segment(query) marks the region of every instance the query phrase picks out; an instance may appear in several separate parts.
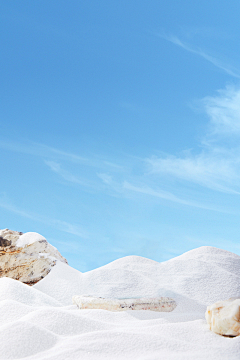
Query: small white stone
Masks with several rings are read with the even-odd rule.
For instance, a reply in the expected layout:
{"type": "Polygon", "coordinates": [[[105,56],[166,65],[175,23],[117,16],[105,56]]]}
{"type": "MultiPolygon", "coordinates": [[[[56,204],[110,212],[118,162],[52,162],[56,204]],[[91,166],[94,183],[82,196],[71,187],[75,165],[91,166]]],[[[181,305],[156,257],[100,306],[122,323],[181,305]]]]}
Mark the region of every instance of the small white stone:
{"type": "Polygon", "coordinates": [[[172,311],[177,307],[176,302],[172,299],[167,297],[149,298],[143,298],[121,299],[110,299],[98,297],[89,296],[85,295],[79,296],[73,296],[72,300],[74,305],[75,304],[81,309],[100,309],[112,311],[140,310],[148,310],[162,312],[168,312],[172,311]]]}
{"type": "Polygon", "coordinates": [[[240,298],[236,299],[231,299],[224,301],[220,301],[210,306],[208,306],[205,315],[209,328],[214,332],[221,335],[230,336],[236,336],[240,335],[240,298]]]}

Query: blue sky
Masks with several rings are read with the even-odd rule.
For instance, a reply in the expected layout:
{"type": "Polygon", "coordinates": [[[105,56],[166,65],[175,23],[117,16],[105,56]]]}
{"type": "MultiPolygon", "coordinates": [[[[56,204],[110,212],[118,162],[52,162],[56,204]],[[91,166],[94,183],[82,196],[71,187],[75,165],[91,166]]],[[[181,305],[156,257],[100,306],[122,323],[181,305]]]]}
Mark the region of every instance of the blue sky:
{"type": "Polygon", "coordinates": [[[3,0],[0,4],[1,75],[0,90],[0,157],[1,161],[0,214],[0,227],[26,232],[35,231],[45,236],[68,260],[70,265],[82,271],[90,270],[127,255],[139,255],[158,261],[164,261],[196,247],[207,245],[219,247],[240,254],[239,230],[240,206],[240,27],[239,19],[240,3],[236,1],[153,1],[54,1],[31,1],[3,0]]]}

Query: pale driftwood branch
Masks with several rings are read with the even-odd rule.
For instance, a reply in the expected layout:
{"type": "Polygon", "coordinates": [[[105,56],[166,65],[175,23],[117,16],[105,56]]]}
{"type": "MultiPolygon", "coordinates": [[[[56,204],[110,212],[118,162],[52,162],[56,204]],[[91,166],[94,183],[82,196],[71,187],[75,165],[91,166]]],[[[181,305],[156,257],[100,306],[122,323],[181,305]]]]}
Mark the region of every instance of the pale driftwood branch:
{"type": "Polygon", "coordinates": [[[147,298],[118,299],[109,299],[105,298],[82,295],[80,296],[73,296],[72,300],[73,304],[77,305],[79,309],[102,309],[112,311],[140,310],[148,310],[162,312],[170,312],[174,310],[177,306],[176,302],[172,299],[167,297],[147,298]]]}

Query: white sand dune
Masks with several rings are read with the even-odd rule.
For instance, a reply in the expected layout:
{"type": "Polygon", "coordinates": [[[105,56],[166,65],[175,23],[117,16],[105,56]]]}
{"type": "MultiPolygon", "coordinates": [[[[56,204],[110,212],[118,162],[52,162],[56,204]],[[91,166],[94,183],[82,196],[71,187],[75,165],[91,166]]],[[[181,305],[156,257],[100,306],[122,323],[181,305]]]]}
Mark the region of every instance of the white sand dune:
{"type": "Polygon", "coordinates": [[[206,306],[216,301],[233,297],[240,297],[240,256],[213,247],[203,247],[189,252],[161,264],[138,256],[131,256],[120,259],[100,268],[83,274],[60,261],[45,278],[32,287],[11,279],[5,278],[0,279],[0,342],[1,346],[0,359],[50,359],[55,360],[100,359],[147,359],[151,360],[170,359],[204,359],[219,360],[223,359],[240,360],[240,337],[227,338],[214,334],[208,329],[204,316],[206,306]],[[146,311],[111,312],[104,310],[80,310],[72,304],[72,296],[82,294],[100,296],[109,298],[170,296],[177,301],[178,307],[171,313],[161,313],[146,311]]]}

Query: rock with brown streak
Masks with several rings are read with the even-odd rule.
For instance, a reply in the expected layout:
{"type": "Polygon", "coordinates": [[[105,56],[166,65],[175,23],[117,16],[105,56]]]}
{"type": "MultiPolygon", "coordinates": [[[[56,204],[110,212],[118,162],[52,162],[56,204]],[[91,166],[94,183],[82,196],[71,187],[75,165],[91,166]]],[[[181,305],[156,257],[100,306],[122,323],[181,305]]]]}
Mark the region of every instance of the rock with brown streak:
{"type": "Polygon", "coordinates": [[[231,337],[240,335],[240,298],[236,299],[231,299],[217,302],[210,306],[208,306],[205,315],[209,328],[214,332],[218,334],[231,337]]]}
{"type": "Polygon", "coordinates": [[[18,280],[26,284],[31,285],[35,284],[43,278],[50,272],[52,267],[56,264],[57,260],[67,263],[67,260],[60,254],[56,248],[49,244],[43,236],[34,232],[29,232],[24,234],[21,232],[14,231],[7,229],[0,230],[0,277],[9,277],[13,279],[18,280]]]}

